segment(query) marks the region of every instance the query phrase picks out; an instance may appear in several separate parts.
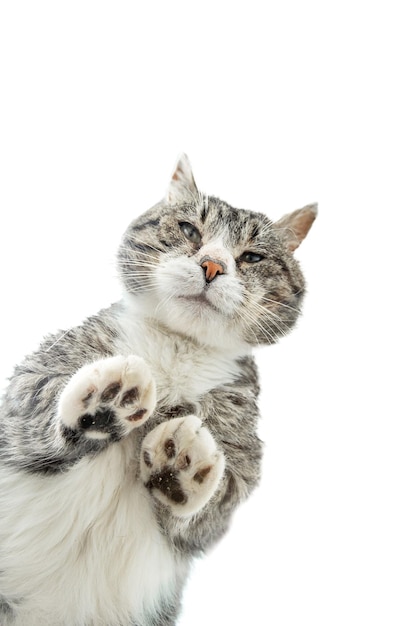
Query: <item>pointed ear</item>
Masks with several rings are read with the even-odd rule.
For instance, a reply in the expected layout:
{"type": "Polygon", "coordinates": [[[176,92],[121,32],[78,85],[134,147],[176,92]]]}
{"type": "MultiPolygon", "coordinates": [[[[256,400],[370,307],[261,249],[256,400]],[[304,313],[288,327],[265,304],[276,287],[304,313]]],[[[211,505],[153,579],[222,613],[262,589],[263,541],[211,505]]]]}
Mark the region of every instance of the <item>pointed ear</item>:
{"type": "Polygon", "coordinates": [[[309,231],[317,215],[318,208],[318,204],[311,204],[282,217],[278,222],[274,223],[274,227],[280,234],[290,252],[292,252],[298,247],[309,231]]]}
{"type": "Polygon", "coordinates": [[[198,195],[198,190],[196,185],[194,179],[190,163],[187,155],[182,154],[179,159],[174,170],[166,196],[166,199],[169,204],[176,204],[187,201],[195,201],[198,195]]]}

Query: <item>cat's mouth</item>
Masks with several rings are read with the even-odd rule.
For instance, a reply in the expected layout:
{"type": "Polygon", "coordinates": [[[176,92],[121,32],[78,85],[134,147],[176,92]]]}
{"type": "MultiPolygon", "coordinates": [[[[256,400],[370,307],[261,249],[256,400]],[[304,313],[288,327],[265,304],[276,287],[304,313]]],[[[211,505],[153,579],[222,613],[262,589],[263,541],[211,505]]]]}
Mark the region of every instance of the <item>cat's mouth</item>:
{"type": "Polygon", "coordinates": [[[177,297],[182,300],[186,300],[187,302],[194,303],[201,308],[207,307],[221,314],[223,312],[213,304],[213,303],[209,301],[204,291],[203,293],[192,295],[182,295],[177,297]]]}

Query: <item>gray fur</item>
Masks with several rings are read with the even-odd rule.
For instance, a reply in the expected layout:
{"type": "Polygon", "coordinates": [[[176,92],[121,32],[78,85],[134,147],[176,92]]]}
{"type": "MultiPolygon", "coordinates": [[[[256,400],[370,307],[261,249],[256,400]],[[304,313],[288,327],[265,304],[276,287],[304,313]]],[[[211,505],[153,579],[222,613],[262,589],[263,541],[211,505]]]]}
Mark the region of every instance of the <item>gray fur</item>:
{"type": "Polygon", "coordinates": [[[136,294],[147,287],[146,263],[155,262],[164,254],[192,254],[194,250],[184,238],[178,228],[178,222],[190,221],[210,238],[214,238],[227,228],[228,244],[235,257],[246,288],[249,292],[261,284],[265,301],[264,310],[256,312],[258,324],[252,324],[244,331],[244,340],[253,345],[274,343],[294,326],[299,313],[305,289],[305,284],[299,265],[285,245],[285,232],[280,233],[279,227],[263,214],[234,208],[217,198],[211,196],[198,199],[196,204],[183,204],[172,207],[161,202],[132,223],[124,236],[118,257],[121,278],[129,292],[136,294]],[[248,248],[266,256],[262,263],[250,265],[239,263],[239,256],[248,248]],[[143,259],[144,271],[138,276],[137,268],[143,259]]]}
{"type": "MultiPolygon", "coordinates": [[[[172,194],[175,204],[163,201],[132,222],[125,234],[118,255],[120,275],[126,291],[135,298],[148,291],[154,266],[167,256],[194,255],[198,247],[186,240],[177,224],[190,221],[207,240],[222,235],[236,262],[236,271],[248,297],[243,300],[241,315],[225,321],[240,336],[242,341],[253,346],[274,343],[293,327],[298,317],[305,289],[304,280],[298,264],[286,244],[286,231],[262,214],[234,208],[214,197],[201,196],[192,186],[185,203],[178,202],[178,191],[172,194]],[[246,250],[262,255],[262,263],[247,263],[239,260],[246,250]],[[262,291],[263,305],[251,308],[250,295],[262,291]]],[[[74,373],[86,363],[116,354],[124,333],[123,312],[127,304],[119,303],[89,318],[79,327],[47,337],[36,352],[28,356],[15,369],[1,406],[0,431],[0,467],[12,467],[15,471],[50,476],[69,471],[84,457],[94,457],[112,445],[117,445],[122,435],[115,430],[111,438],[104,440],[87,439],[82,431],[61,430],[57,438],[57,403],[62,391],[74,373]]],[[[161,532],[170,542],[173,550],[187,559],[206,550],[222,537],[228,528],[233,511],[250,493],[259,482],[262,445],[256,433],[258,417],[257,401],[259,388],[256,366],[251,356],[235,357],[235,365],[240,373],[233,384],[221,385],[195,400],[184,398],[178,406],[167,405],[161,397],[153,416],[135,432],[138,460],[143,439],[157,425],[168,419],[192,413],[200,417],[225,455],[226,470],[219,488],[210,502],[186,525],[180,525],[167,508],[155,500],[155,516],[161,532]]],[[[177,593],[163,601],[158,612],[150,614],[144,626],[172,626],[176,621],[183,582],[180,576],[177,593]]],[[[0,615],[6,615],[12,625],[13,602],[2,597],[0,572],[0,615]]],[[[195,349],[197,339],[180,335],[176,339],[195,349]]]]}

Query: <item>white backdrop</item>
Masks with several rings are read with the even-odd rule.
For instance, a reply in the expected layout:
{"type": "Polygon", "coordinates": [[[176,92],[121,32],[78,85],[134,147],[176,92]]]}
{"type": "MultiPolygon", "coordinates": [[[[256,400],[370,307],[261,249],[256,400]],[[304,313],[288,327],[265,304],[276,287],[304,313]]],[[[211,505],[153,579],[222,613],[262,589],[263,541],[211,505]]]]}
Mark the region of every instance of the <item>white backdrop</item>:
{"type": "Polygon", "coordinates": [[[120,297],[112,258],[128,221],[162,197],[178,153],[188,152],[199,187],[240,207],[264,211],[273,218],[313,201],[319,201],[319,219],[297,253],[310,284],[303,317],[294,333],[275,347],[258,352],[263,387],[261,435],[266,444],[263,479],[255,495],[237,514],[230,534],[207,558],[197,564],[185,595],[181,626],[270,624],[275,626],[416,625],[417,542],[416,485],[415,327],[416,91],[415,21],[411,2],[264,2],[187,2],[2,1],[0,8],[0,157],[1,377],[6,378],[15,362],[36,346],[44,333],[72,325],[120,297]]]}

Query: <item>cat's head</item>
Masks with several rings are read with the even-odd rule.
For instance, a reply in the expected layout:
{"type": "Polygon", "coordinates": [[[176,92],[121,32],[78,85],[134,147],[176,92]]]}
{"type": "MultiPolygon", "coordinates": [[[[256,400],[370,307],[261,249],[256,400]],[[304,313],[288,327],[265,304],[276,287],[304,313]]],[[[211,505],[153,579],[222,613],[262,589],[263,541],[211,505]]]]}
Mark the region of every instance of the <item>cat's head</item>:
{"type": "Polygon", "coordinates": [[[223,348],[274,343],[291,329],[299,315],[305,284],[298,262],[292,254],[307,234],[317,214],[317,205],[310,205],[285,216],[274,224],[265,214],[234,208],[215,197],[203,195],[197,188],[188,159],[184,154],[177,163],[165,199],[131,223],[123,238],[118,257],[120,274],[127,293],[127,300],[145,314],[180,334],[189,336],[204,344],[223,348]]]}

